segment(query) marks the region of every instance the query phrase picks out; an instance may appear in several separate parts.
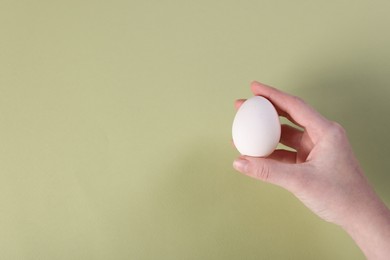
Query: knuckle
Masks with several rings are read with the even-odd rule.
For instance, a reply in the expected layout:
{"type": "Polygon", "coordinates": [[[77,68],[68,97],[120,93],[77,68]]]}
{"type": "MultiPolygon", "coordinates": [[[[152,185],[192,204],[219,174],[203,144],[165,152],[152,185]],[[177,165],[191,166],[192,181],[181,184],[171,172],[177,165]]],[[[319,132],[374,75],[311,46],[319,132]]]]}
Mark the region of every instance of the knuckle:
{"type": "Polygon", "coordinates": [[[300,97],[296,96],[292,96],[293,99],[295,103],[297,103],[301,105],[305,105],[307,103],[300,97]]]}
{"type": "Polygon", "coordinates": [[[256,168],[254,173],[256,178],[264,181],[268,181],[270,177],[270,171],[269,167],[265,164],[258,164],[256,168]]]}
{"type": "Polygon", "coordinates": [[[335,121],[331,122],[331,126],[332,132],[336,137],[342,137],[346,135],[346,131],[344,127],[340,124],[337,122],[333,122],[335,121]]]}

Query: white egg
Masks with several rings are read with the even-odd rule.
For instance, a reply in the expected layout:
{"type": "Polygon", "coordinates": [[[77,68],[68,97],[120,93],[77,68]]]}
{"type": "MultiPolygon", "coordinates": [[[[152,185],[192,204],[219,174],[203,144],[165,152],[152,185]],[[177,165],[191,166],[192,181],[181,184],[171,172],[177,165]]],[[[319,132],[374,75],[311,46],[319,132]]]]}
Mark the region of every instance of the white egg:
{"type": "Polygon", "coordinates": [[[235,116],[232,128],[233,141],[237,149],[241,154],[256,157],[262,157],[267,156],[273,152],[279,143],[281,132],[281,127],[278,114],[271,102],[265,98],[260,96],[255,96],[245,101],[240,107],[235,116]]]}

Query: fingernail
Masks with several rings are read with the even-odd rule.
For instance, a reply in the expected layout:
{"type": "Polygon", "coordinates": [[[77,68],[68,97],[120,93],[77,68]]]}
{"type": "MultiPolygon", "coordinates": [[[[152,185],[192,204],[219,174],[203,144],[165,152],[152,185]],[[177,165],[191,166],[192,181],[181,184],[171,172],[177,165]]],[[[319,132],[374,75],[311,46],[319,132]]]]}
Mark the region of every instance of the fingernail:
{"type": "Polygon", "coordinates": [[[241,172],[246,173],[247,171],[248,161],[246,160],[240,159],[238,159],[234,161],[233,166],[235,169],[241,172]]]}

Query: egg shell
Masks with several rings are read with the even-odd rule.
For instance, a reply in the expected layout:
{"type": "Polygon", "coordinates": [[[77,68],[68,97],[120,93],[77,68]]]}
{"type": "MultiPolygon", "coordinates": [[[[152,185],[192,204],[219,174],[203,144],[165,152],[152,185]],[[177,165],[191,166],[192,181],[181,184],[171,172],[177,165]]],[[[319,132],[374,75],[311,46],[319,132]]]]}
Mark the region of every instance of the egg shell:
{"type": "Polygon", "coordinates": [[[241,154],[256,157],[263,157],[267,156],[273,152],[277,146],[280,140],[281,128],[279,117],[275,108],[270,101],[263,97],[259,96],[255,96],[248,99],[241,105],[236,114],[233,122],[232,131],[233,141],[237,149],[241,154]]]}

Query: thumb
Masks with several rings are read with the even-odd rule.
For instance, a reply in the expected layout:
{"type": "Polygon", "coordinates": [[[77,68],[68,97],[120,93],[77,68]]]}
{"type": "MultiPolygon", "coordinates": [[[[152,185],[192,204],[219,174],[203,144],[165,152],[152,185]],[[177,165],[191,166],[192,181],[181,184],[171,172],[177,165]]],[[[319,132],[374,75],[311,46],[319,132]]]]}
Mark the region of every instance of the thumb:
{"type": "Polygon", "coordinates": [[[259,180],[277,185],[287,189],[291,191],[296,184],[299,180],[298,175],[299,175],[298,166],[297,164],[293,164],[280,162],[272,159],[266,158],[257,158],[245,156],[241,156],[241,157],[235,160],[233,164],[233,167],[240,172],[244,174],[259,180]]]}

